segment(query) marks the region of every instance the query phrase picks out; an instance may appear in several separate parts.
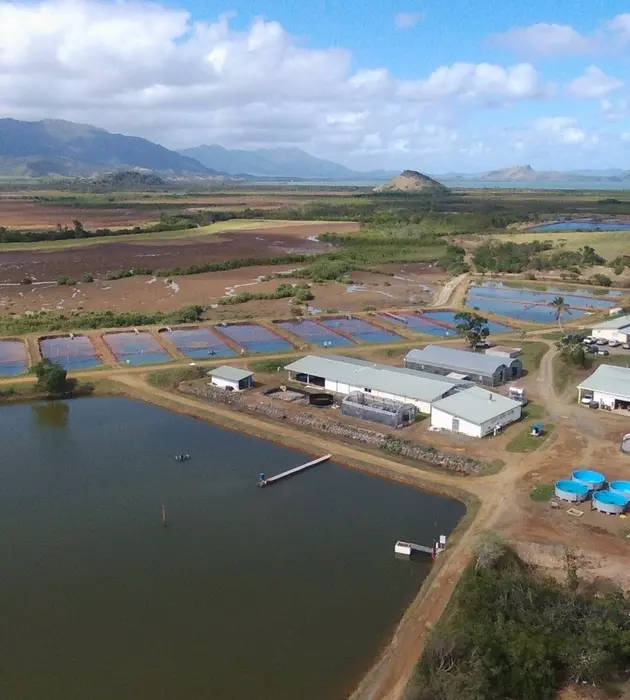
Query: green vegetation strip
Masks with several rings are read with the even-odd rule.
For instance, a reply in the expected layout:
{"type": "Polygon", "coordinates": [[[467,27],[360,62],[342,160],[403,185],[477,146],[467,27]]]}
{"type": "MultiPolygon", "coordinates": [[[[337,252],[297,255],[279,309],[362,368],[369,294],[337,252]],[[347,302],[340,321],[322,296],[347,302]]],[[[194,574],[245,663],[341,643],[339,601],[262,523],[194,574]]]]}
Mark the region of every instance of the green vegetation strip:
{"type": "Polygon", "coordinates": [[[534,501],[541,502],[545,501],[549,501],[555,494],[555,488],[553,485],[545,484],[546,485],[541,485],[532,490],[530,494],[530,498],[534,501]]]}
{"type": "Polygon", "coordinates": [[[575,556],[566,551],[565,560],[567,585],[563,585],[523,562],[512,549],[495,537],[482,542],[474,559],[465,570],[447,610],[431,633],[426,649],[405,696],[409,700],[552,700],[565,685],[574,684],[610,689],[610,685],[625,680],[630,662],[630,597],[610,585],[602,591],[580,580],[575,556]]]}
{"type": "Polygon", "coordinates": [[[554,424],[544,423],[544,432],[538,436],[533,436],[530,434],[531,424],[505,446],[505,451],[513,453],[527,453],[532,452],[539,448],[550,436],[555,428],[554,424]]]}

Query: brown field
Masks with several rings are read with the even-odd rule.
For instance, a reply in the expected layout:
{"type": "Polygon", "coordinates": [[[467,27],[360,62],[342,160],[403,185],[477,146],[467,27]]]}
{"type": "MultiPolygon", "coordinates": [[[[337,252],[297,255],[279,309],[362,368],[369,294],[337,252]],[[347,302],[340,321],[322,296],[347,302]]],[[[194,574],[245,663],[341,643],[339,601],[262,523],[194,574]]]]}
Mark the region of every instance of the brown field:
{"type": "Polygon", "coordinates": [[[356,231],[360,225],[350,222],[316,224],[272,224],[265,228],[231,230],[223,234],[151,241],[146,239],[137,243],[127,240],[121,243],[114,238],[104,243],[94,244],[73,248],[58,247],[47,250],[0,250],[0,284],[17,283],[27,276],[37,282],[54,281],[59,275],[68,275],[80,279],[84,273],[90,273],[96,277],[103,276],[107,271],[137,267],[165,268],[251,257],[270,257],[295,253],[316,254],[330,250],[330,245],[312,239],[326,231],[345,232],[356,231]]]}
{"type": "MultiPolygon", "coordinates": [[[[58,286],[53,279],[47,284],[0,286],[0,314],[44,310],[70,311],[75,309],[124,311],[133,310],[175,310],[189,304],[218,305],[219,298],[245,291],[256,292],[271,292],[284,280],[260,281],[265,275],[293,270],[296,265],[246,267],[234,270],[168,278],[146,276],[127,278],[115,281],[97,280],[91,284],[79,283],[74,286],[58,286]]],[[[362,311],[367,305],[376,308],[395,308],[427,304],[433,296],[433,291],[445,277],[444,273],[427,265],[421,266],[416,264],[412,273],[403,266],[398,266],[399,279],[374,273],[357,273],[353,275],[356,286],[337,283],[318,284],[313,287],[315,298],[311,303],[315,308],[324,310],[331,309],[352,313],[362,311]]],[[[272,317],[287,317],[290,313],[290,299],[255,300],[239,305],[220,305],[208,311],[207,317],[211,319],[232,318],[244,315],[272,317]]],[[[298,282],[303,280],[291,278],[285,281],[298,282]]]]}
{"type": "Polygon", "coordinates": [[[144,222],[159,220],[160,212],[158,208],[154,210],[140,210],[129,207],[113,208],[92,208],[70,207],[29,202],[0,200],[0,226],[16,229],[41,229],[54,228],[58,225],[72,227],[72,220],[80,220],[86,228],[102,228],[135,226],[144,222]]]}

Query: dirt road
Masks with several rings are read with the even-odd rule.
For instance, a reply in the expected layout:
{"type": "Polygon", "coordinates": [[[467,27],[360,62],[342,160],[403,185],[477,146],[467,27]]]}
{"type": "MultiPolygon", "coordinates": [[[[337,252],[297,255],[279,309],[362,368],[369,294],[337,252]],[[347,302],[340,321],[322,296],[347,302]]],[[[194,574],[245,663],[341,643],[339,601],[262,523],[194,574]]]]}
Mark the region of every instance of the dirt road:
{"type": "Polygon", "coordinates": [[[465,286],[468,281],[468,274],[462,274],[450,280],[442,287],[439,290],[431,304],[434,307],[440,307],[449,305],[451,299],[457,290],[465,286]]]}

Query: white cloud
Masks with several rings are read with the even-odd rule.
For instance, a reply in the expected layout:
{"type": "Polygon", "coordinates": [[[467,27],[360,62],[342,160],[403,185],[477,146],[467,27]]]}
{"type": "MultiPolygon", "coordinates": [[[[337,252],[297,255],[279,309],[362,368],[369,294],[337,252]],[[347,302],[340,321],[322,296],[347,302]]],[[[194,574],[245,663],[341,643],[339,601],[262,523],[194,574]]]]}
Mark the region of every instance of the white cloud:
{"type": "Polygon", "coordinates": [[[601,99],[624,86],[624,82],[619,79],[606,75],[602,70],[594,65],[587,67],[583,75],[573,80],[568,87],[568,92],[575,97],[589,99],[601,99]]]}
{"type": "Polygon", "coordinates": [[[515,52],[529,56],[553,57],[611,53],[624,49],[630,42],[630,13],[618,15],[585,34],[568,25],[541,23],[521,27],[517,27],[491,37],[492,43],[515,52]]]}
{"type": "Polygon", "coordinates": [[[600,111],[603,119],[608,122],[615,122],[630,118],[630,99],[622,98],[615,101],[608,99],[603,99],[600,104],[600,111]]]}
{"type": "Polygon", "coordinates": [[[394,22],[395,28],[401,30],[411,28],[417,25],[424,17],[424,13],[420,12],[400,12],[395,15],[394,22]]]}
{"type": "Polygon", "coordinates": [[[535,121],[533,126],[535,130],[543,134],[560,143],[569,144],[583,144],[586,140],[586,133],[579,125],[578,121],[572,118],[564,117],[551,117],[549,118],[541,118],[535,121]]]}
{"type": "Polygon", "coordinates": [[[539,23],[530,26],[513,28],[504,33],[496,35],[492,39],[495,44],[519,53],[533,55],[546,56],[580,54],[588,53],[593,50],[593,44],[591,39],[581,34],[568,25],[539,23]]]}

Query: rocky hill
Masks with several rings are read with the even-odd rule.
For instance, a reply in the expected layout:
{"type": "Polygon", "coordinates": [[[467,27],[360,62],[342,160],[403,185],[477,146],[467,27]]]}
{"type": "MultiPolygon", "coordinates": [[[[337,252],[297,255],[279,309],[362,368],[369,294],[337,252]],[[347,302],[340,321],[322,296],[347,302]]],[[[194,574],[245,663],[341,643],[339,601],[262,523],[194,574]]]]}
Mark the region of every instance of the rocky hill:
{"type": "Polygon", "coordinates": [[[0,118],[0,174],[27,176],[87,176],[119,170],[141,168],[167,174],[180,175],[186,173],[208,176],[220,174],[191,158],[169,150],[146,139],[111,133],[93,126],[58,120],[31,122],[0,118]]]}
{"type": "Polygon", "coordinates": [[[386,184],[376,187],[373,191],[377,193],[400,192],[412,193],[415,192],[444,192],[448,189],[444,185],[430,177],[416,171],[406,170],[386,184]]]}

